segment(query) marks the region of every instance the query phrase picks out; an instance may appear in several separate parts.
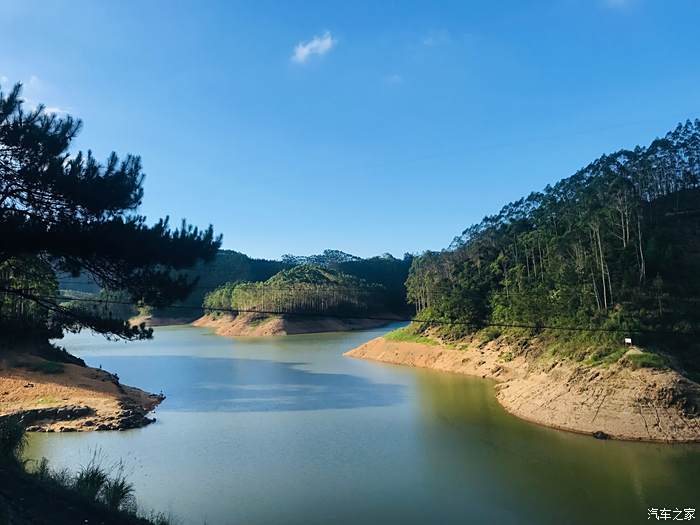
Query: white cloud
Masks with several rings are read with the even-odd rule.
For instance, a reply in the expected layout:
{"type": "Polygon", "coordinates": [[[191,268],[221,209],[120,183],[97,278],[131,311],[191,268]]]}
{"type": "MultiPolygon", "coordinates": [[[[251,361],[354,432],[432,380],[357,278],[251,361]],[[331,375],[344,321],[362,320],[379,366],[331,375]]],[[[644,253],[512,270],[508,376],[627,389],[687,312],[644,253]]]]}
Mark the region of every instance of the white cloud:
{"type": "MultiPolygon", "coordinates": [[[[23,98],[27,108],[33,110],[39,106],[39,101],[45,98],[44,89],[44,82],[36,75],[31,75],[28,80],[29,81],[24,82],[23,98]]],[[[71,108],[65,108],[54,105],[47,105],[43,108],[45,113],[59,116],[61,115],[65,115],[72,111],[71,108]]],[[[7,77],[0,77],[0,80],[5,78],[7,77]]]]}
{"type": "Polygon", "coordinates": [[[50,114],[63,115],[68,113],[70,111],[67,109],[65,109],[58,107],[53,106],[49,106],[44,109],[45,113],[50,114]]]}
{"type": "Polygon", "coordinates": [[[301,64],[305,63],[314,55],[322,56],[331,50],[336,45],[337,41],[332,36],[330,31],[326,31],[321,35],[314,36],[311,40],[304,42],[300,42],[295,47],[291,59],[294,62],[301,64]]]}
{"type": "Polygon", "coordinates": [[[9,82],[9,78],[8,77],[4,75],[0,75],[0,84],[6,84],[9,82]]]}

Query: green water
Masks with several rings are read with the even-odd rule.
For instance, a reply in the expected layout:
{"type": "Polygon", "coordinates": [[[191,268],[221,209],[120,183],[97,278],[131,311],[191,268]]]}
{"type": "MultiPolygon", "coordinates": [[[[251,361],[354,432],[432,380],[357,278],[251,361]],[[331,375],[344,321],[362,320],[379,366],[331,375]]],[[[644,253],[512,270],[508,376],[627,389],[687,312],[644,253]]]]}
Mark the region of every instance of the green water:
{"type": "Polygon", "coordinates": [[[645,523],[648,507],[700,508],[700,447],[602,441],[528,424],[505,413],[494,399],[492,383],[479,379],[345,358],[342,353],[378,335],[387,329],[364,332],[235,340],[211,335],[207,330],[188,327],[157,328],[155,340],[129,344],[109,342],[84,333],[66,338],[61,344],[90,363],[117,372],[124,383],[167,394],[167,400],[156,410],[157,422],[146,428],[122,432],[31,435],[28,457],[47,456],[56,468],[86,463],[95,449],[99,449],[108,462],[124,459],[142,507],[171,512],[187,524],[377,524],[478,523],[500,524],[645,523]]]}

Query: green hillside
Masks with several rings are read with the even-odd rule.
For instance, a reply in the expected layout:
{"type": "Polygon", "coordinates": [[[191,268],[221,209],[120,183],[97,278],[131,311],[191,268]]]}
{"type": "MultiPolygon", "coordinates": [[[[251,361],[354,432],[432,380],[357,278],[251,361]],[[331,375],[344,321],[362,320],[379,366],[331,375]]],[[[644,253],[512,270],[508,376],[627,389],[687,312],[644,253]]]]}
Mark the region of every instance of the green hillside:
{"type": "Polygon", "coordinates": [[[548,334],[557,343],[551,347],[579,359],[598,361],[619,356],[625,336],[631,336],[635,342],[670,355],[677,366],[697,367],[698,346],[694,332],[699,328],[700,266],[700,120],[684,124],[648,145],[603,156],[570,177],[504,207],[501,211],[466,229],[445,251],[427,253],[414,260],[407,283],[410,300],[418,307],[421,317],[461,323],[439,328],[444,336],[458,338],[491,324],[528,326],[531,334],[548,334]],[[546,327],[574,327],[584,331],[553,330],[546,327]]]}
{"type": "Polygon", "coordinates": [[[280,272],[264,282],[230,282],[206,295],[203,306],[213,312],[219,309],[228,309],[291,313],[350,314],[359,314],[379,311],[383,310],[386,290],[382,285],[368,282],[364,280],[337,270],[311,265],[304,264],[280,272]]]}

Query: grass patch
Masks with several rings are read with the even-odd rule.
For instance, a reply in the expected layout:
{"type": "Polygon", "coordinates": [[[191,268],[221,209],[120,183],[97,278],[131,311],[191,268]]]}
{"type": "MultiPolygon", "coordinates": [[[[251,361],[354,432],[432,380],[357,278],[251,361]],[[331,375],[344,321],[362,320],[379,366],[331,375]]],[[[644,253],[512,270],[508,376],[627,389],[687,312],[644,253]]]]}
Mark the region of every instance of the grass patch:
{"type": "Polygon", "coordinates": [[[496,327],[487,327],[480,331],[478,335],[479,339],[482,344],[485,344],[494,340],[500,337],[502,333],[500,329],[496,327]]]}
{"type": "Polygon", "coordinates": [[[38,405],[50,405],[55,404],[60,402],[60,400],[56,398],[49,396],[47,397],[43,397],[36,400],[35,404],[38,405]]]}
{"type": "Polygon", "coordinates": [[[420,343],[430,345],[437,345],[438,342],[421,334],[415,333],[410,327],[406,327],[395,330],[384,335],[384,338],[391,341],[420,343]]]}
{"type": "Polygon", "coordinates": [[[654,368],[661,369],[669,367],[669,360],[660,354],[644,352],[637,354],[631,354],[627,356],[627,358],[633,369],[644,368],[654,368]]]}
{"type": "Polygon", "coordinates": [[[615,347],[609,346],[604,346],[593,351],[584,362],[589,365],[596,366],[607,366],[616,362],[623,357],[627,350],[624,346],[615,347]]]}
{"type": "Polygon", "coordinates": [[[505,362],[509,362],[513,360],[515,356],[513,354],[511,351],[508,351],[504,352],[499,356],[501,361],[505,362]]]}

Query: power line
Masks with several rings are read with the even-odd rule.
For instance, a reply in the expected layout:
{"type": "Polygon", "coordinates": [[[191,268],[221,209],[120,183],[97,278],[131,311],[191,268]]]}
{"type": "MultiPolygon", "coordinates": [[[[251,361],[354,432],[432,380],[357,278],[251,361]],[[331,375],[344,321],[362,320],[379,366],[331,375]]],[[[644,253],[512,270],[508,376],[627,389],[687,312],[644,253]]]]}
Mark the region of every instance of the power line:
{"type": "MultiPolygon", "coordinates": [[[[191,305],[171,305],[170,308],[226,313],[237,315],[245,313],[299,317],[345,319],[368,320],[391,322],[405,322],[419,324],[427,324],[449,326],[465,326],[479,329],[488,327],[501,328],[515,328],[537,330],[554,330],[578,332],[592,332],[661,335],[700,335],[700,331],[689,330],[626,328],[569,326],[559,326],[540,324],[512,323],[475,323],[466,321],[437,319],[423,319],[389,316],[359,315],[345,315],[325,313],[305,312],[292,312],[279,310],[241,309],[217,307],[207,307],[191,305]]],[[[87,302],[101,304],[109,304],[127,306],[134,306],[132,302],[82,298],[69,298],[58,296],[32,296],[32,298],[42,300],[67,300],[71,302],[87,302]]]]}

